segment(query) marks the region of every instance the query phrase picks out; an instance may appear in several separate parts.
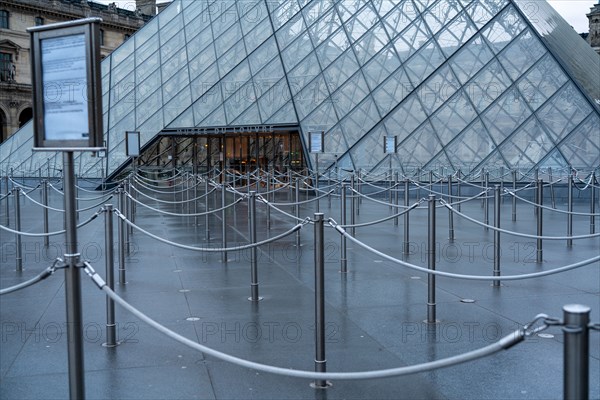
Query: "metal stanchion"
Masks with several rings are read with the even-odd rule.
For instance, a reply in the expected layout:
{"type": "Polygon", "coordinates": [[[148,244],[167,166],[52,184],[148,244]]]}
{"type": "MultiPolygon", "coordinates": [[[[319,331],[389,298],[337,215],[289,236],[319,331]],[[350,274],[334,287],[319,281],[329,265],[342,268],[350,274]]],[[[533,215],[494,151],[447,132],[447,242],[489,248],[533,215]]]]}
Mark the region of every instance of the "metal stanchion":
{"type": "Polygon", "coordinates": [[[567,400],[587,400],[589,397],[589,333],[590,307],[584,305],[574,304],[563,306],[563,312],[564,326],[562,329],[564,333],[564,366],[563,375],[564,379],[563,398],[567,400]]]}
{"type": "MultiPolygon", "coordinates": [[[[428,198],[428,248],[427,246],[428,269],[434,271],[436,268],[436,218],[435,195],[430,194],[428,198]]],[[[426,322],[431,324],[437,322],[436,317],[436,300],[435,277],[433,274],[428,274],[428,291],[427,314],[427,318],[426,322]]]]}
{"type": "MultiPolygon", "coordinates": [[[[395,172],[394,177],[394,205],[398,206],[399,202],[399,195],[398,186],[399,176],[398,172],[395,172]]],[[[394,217],[394,225],[398,227],[399,219],[397,216],[395,219],[394,217]]],[[[394,207],[392,212],[395,214],[397,213],[398,207],[395,207],[394,207]]]]}
{"type": "MultiPolygon", "coordinates": [[[[114,288],[114,253],[113,222],[113,204],[105,204],[105,257],[106,259],[105,264],[106,284],[112,291],[114,288]]],[[[115,306],[113,300],[107,296],[106,299],[106,327],[107,341],[103,345],[106,347],[114,347],[118,344],[116,340],[115,306]]]]}
{"type": "MultiPolygon", "coordinates": [[[[43,209],[43,221],[44,233],[48,234],[49,230],[49,215],[48,204],[48,180],[42,180],[42,202],[44,206],[43,209]]],[[[44,246],[47,247],[49,246],[49,237],[44,235],[44,246]]]]}
{"type": "MultiPolygon", "coordinates": [[[[409,254],[409,211],[407,210],[404,215],[404,231],[403,252],[405,255],[409,254]]],[[[410,181],[408,178],[404,180],[404,206],[407,207],[409,206],[409,187],[410,181]]]]}
{"type": "Polygon", "coordinates": [[[590,213],[592,214],[590,217],[590,234],[594,234],[595,232],[595,215],[596,205],[596,183],[597,185],[596,179],[594,171],[592,174],[591,185],[590,208],[590,213]]]}
{"type": "Polygon", "coordinates": [[[79,221],[79,218],[80,214],[78,210],[80,209],[79,202],[79,190],[77,186],[78,186],[78,179],[77,175],[74,175],[74,187],[76,202],[76,220],[79,221]]]}
{"type": "Polygon", "coordinates": [[[551,200],[552,208],[556,210],[555,192],[554,193],[553,178],[552,169],[550,166],[548,169],[548,173],[550,186],[551,196],[551,200]]]}
{"type": "MultiPolygon", "coordinates": [[[[485,189],[483,190],[487,189],[487,184],[486,186],[485,179],[486,173],[485,168],[482,168],[481,173],[481,187],[485,189]]],[[[486,201],[487,192],[484,192],[482,199],[481,206],[483,208],[485,207],[486,201]]]]}
{"type": "MultiPolygon", "coordinates": [[[[568,178],[568,203],[567,226],[567,236],[573,236],[573,213],[572,215],[573,209],[573,176],[570,174],[568,178]]],[[[567,247],[573,247],[573,239],[567,239],[567,247]]]]}
{"type": "MultiPolygon", "coordinates": [[[[516,221],[517,217],[517,212],[516,208],[517,200],[515,196],[511,196],[512,198],[512,222],[516,221]]],[[[513,183],[512,188],[514,193],[516,194],[517,182],[517,171],[513,169],[512,174],[512,179],[513,183]]]]}
{"type": "MultiPolygon", "coordinates": [[[[455,240],[454,221],[453,215],[453,211],[449,209],[448,211],[449,225],[449,241],[452,241],[451,242],[455,240]]],[[[453,200],[452,191],[452,175],[448,175],[448,203],[452,204],[453,200]]]]}
{"type": "Polygon", "coordinates": [[[66,318],[67,334],[69,388],[70,399],[85,399],[85,380],[83,334],[80,269],[80,255],[77,249],[77,225],[76,218],[77,210],[73,158],[73,151],[64,151],[63,156],[64,190],[65,230],[66,254],[64,255],[66,264],[65,275],[66,318]]]}
{"type": "MultiPolygon", "coordinates": [[[[118,229],[119,245],[119,284],[123,285],[127,284],[126,279],[125,256],[125,246],[126,248],[125,239],[125,235],[126,229],[125,222],[121,219],[119,219],[118,229]]],[[[123,209],[125,205],[125,195],[123,187],[119,186],[117,190],[118,198],[118,205],[119,211],[123,214],[123,209]]]]}
{"type": "Polygon", "coordinates": [[[457,205],[457,209],[460,213],[461,211],[461,201],[460,203],[461,197],[461,175],[461,171],[459,168],[457,171],[457,197],[459,201],[457,205]]]}
{"type": "MultiPolygon", "coordinates": [[[[131,214],[131,204],[132,202],[129,196],[125,195],[131,192],[130,188],[129,179],[124,182],[125,187],[124,188],[124,198],[123,196],[124,202],[123,206],[124,208],[124,214],[128,220],[132,221],[131,214]]],[[[130,255],[130,236],[133,228],[129,225],[125,225],[125,245],[127,255],[130,255]]]]}
{"type": "Polygon", "coordinates": [[[205,191],[204,196],[205,194],[205,239],[207,242],[210,241],[210,217],[209,210],[210,212],[209,199],[209,179],[208,174],[205,179],[205,183],[204,187],[205,191]]]}
{"type": "MultiPolygon", "coordinates": [[[[500,168],[500,175],[499,179],[500,183],[500,187],[501,193],[504,193],[504,177],[505,175],[504,168],[502,165],[500,168]]],[[[504,197],[501,197],[501,202],[503,205],[504,201],[504,197]]]]}
{"type": "MultiPolygon", "coordinates": [[[[543,211],[542,207],[543,203],[543,180],[537,180],[537,185],[536,196],[538,201],[536,206],[537,224],[537,237],[542,236],[543,226],[543,211]]],[[[536,262],[539,263],[543,262],[542,245],[542,239],[538,238],[536,241],[536,262]]]]}
{"type": "MultiPolygon", "coordinates": [[[[257,260],[258,260],[256,247],[250,248],[251,254],[251,296],[247,299],[255,303],[263,299],[259,296],[259,286],[258,279],[257,260]]],[[[249,230],[250,242],[254,244],[257,242],[256,224],[256,191],[250,191],[248,199],[249,217],[249,230]]]]}
{"type": "MultiPolygon", "coordinates": [[[[271,201],[271,180],[269,174],[267,174],[266,179],[266,198],[268,202],[271,201]]],[[[266,213],[267,229],[271,229],[270,207],[268,205],[266,208],[266,213]]],[[[291,185],[291,182],[289,182],[289,185],[291,185]]]]}
{"type": "MultiPolygon", "coordinates": [[[[10,226],[10,219],[9,214],[10,216],[9,196],[7,196],[5,200],[5,221],[6,226],[10,226]]],[[[10,193],[9,186],[9,180],[8,176],[5,176],[4,178],[6,193],[10,193]]]]}
{"type": "Polygon", "coordinates": [[[355,237],[356,230],[354,226],[356,222],[355,220],[356,210],[356,205],[357,197],[354,191],[355,187],[355,180],[354,173],[351,177],[351,186],[353,190],[351,194],[351,212],[350,210],[351,215],[350,222],[352,226],[350,230],[353,237],[355,237]]]}
{"type": "MultiPolygon", "coordinates": [[[[484,186],[485,190],[484,197],[484,223],[485,225],[489,225],[489,177],[489,172],[485,172],[484,177],[484,186]]],[[[488,230],[487,226],[483,228],[487,231],[488,230]]]]}
{"type": "MultiPolygon", "coordinates": [[[[314,213],[314,250],[315,272],[315,372],[326,372],[325,339],[325,296],[324,292],[325,288],[324,265],[324,213],[314,213]]],[[[329,386],[328,382],[324,380],[315,380],[310,386],[321,389],[329,386]]]]}
{"type": "MultiPolygon", "coordinates": [[[[13,187],[12,193],[14,200],[15,226],[15,231],[21,231],[21,223],[20,200],[20,195],[21,189],[18,187],[13,187]]],[[[16,271],[22,271],[22,240],[21,236],[18,232],[15,237],[16,243],[16,271]]]]}
{"type": "MultiPolygon", "coordinates": [[[[222,209],[221,214],[221,218],[222,248],[226,248],[227,246],[226,218],[226,208],[225,210],[226,202],[226,181],[225,179],[221,186],[221,205],[222,209]]],[[[226,251],[222,251],[222,262],[227,264],[227,258],[228,256],[226,251]]]]}
{"type": "MultiPolygon", "coordinates": [[[[294,188],[295,194],[295,203],[294,209],[296,218],[300,218],[300,206],[298,203],[300,200],[300,191],[299,189],[300,179],[296,177],[295,182],[294,188]]],[[[300,230],[299,230],[297,231],[296,232],[296,247],[300,247],[301,243],[300,236],[300,230]]]]}
{"type": "MultiPolygon", "coordinates": [[[[494,230],[494,255],[493,276],[500,276],[500,259],[501,255],[500,240],[500,233],[498,230],[494,230]]],[[[494,192],[494,227],[498,229],[500,226],[501,204],[501,189],[500,185],[495,185],[494,192]]],[[[493,280],[493,287],[500,287],[501,285],[500,280],[493,280]]]]}
{"type": "MultiPolygon", "coordinates": [[[[361,169],[360,169],[356,172],[357,182],[356,189],[358,193],[362,193],[361,190],[362,185],[361,178],[361,169]]],[[[356,215],[360,215],[360,206],[362,203],[362,197],[359,197],[357,201],[356,208],[356,215]]],[[[353,177],[354,175],[354,171],[352,175],[353,177]]]]}
{"type": "MultiPolygon", "coordinates": [[[[537,184],[539,180],[539,170],[537,167],[534,171],[534,182],[537,184]]],[[[537,190],[535,192],[535,196],[534,203],[538,204],[539,203],[538,194],[539,194],[537,190]]],[[[534,215],[537,215],[538,210],[538,206],[534,206],[534,215]]]]}
{"type": "MultiPolygon", "coordinates": [[[[340,212],[341,210],[341,224],[345,225],[347,220],[346,209],[346,203],[347,183],[343,183],[342,182],[340,212]]],[[[340,259],[341,265],[341,273],[347,273],[347,254],[346,237],[343,235],[341,235],[341,247],[340,245],[341,253],[340,259]]]]}

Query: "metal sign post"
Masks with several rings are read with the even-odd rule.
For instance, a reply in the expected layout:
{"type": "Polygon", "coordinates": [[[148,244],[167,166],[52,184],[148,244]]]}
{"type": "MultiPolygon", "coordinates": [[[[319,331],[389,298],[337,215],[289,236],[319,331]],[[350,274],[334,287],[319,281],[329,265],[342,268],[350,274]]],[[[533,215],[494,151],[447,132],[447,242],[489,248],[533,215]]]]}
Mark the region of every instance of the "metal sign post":
{"type": "Polygon", "coordinates": [[[77,247],[77,222],[74,162],[74,151],[103,151],[102,128],[102,112],[100,68],[100,18],[90,18],[80,20],[29,28],[31,35],[31,53],[34,113],[34,151],[63,151],[65,230],[66,245],[65,264],[66,319],[68,348],[69,390],[71,399],[85,399],[83,336],[80,270],[82,265],[77,247]]]}
{"type": "MultiPolygon", "coordinates": [[[[309,132],[309,147],[310,153],[315,153],[315,183],[316,197],[319,198],[318,186],[319,188],[319,153],[324,153],[324,131],[319,131],[317,132],[309,132]]],[[[319,212],[319,199],[316,202],[316,211],[319,212]]]]}

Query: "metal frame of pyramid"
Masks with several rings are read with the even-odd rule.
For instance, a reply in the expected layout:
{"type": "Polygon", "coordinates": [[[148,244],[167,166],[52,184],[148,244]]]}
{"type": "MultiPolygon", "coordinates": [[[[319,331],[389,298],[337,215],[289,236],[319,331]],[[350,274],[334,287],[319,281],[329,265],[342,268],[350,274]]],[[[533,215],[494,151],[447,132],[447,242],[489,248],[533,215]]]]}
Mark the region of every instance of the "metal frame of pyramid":
{"type": "MultiPolygon", "coordinates": [[[[497,0],[299,0],[205,1],[176,0],[102,62],[104,126],[109,157],[100,160],[83,153],[77,160],[79,176],[99,177],[101,169],[111,173],[128,161],[125,152],[125,131],[140,130],[142,145],[152,142],[165,128],[297,124],[306,147],[308,131],[324,130],[326,152],[319,157],[319,170],[331,168],[336,158],[338,167],[371,171],[391,167],[404,173],[416,168],[431,169],[441,166],[470,172],[484,167],[529,170],[543,167],[593,169],[600,166],[600,58],[545,1],[497,0]],[[398,136],[397,154],[387,157],[381,149],[383,136],[398,136]]],[[[0,146],[0,172],[49,170],[61,161],[45,153],[32,153],[32,127],[29,123],[0,146]]],[[[305,150],[313,168],[316,159],[305,150]]]]}

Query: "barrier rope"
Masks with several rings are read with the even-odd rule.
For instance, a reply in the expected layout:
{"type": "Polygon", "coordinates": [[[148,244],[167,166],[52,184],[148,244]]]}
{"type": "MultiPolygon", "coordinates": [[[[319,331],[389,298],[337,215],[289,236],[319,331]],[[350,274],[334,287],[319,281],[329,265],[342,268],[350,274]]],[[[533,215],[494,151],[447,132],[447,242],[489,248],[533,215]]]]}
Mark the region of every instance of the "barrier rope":
{"type": "Polygon", "coordinates": [[[350,187],[349,186],[350,191],[351,191],[357,195],[357,197],[361,197],[371,201],[377,203],[391,207],[395,208],[399,208],[406,209],[410,207],[408,206],[399,205],[391,203],[390,203],[372,198],[372,197],[365,195],[350,187]]]}
{"type": "MultiPolygon", "coordinates": [[[[32,202],[37,205],[50,210],[63,213],[66,211],[62,209],[60,209],[55,208],[48,206],[47,206],[39,202],[27,195],[27,194],[23,193],[24,196],[32,202]]],[[[102,201],[94,205],[84,208],[76,210],[76,212],[84,212],[101,206],[107,202],[105,201],[107,201],[114,197],[115,196],[111,194],[111,195],[102,201]]]]}
{"type": "Polygon", "coordinates": [[[131,313],[155,329],[169,337],[190,348],[224,361],[243,367],[263,372],[297,378],[312,379],[355,380],[361,380],[393,377],[431,371],[436,369],[453,366],[492,355],[502,350],[506,350],[519,343],[532,333],[531,331],[521,328],[502,338],[498,341],[484,347],[461,354],[434,361],[408,366],[371,371],[351,372],[328,372],[322,373],[305,370],[299,370],[274,366],[255,362],[244,359],[221,352],[191,340],[173,331],[157,322],[130,304],[108,287],[105,282],[95,271],[89,263],[85,263],[85,272],[100,289],[105,292],[107,296],[131,313]]]}
{"type": "Polygon", "coordinates": [[[213,193],[216,189],[214,189],[214,188],[207,193],[204,194],[193,199],[177,201],[170,201],[158,199],[150,196],[144,193],[138,189],[133,185],[129,186],[136,191],[138,193],[147,198],[160,203],[169,204],[180,204],[186,202],[190,202],[199,200],[213,193]]]}
{"type": "Polygon", "coordinates": [[[340,225],[341,227],[346,228],[353,228],[369,226],[374,225],[391,220],[392,219],[402,216],[407,213],[411,210],[419,206],[425,199],[420,200],[401,212],[381,219],[369,222],[361,223],[357,224],[353,224],[340,225]]]}
{"type": "Polygon", "coordinates": [[[591,238],[600,237],[600,233],[586,235],[572,236],[540,236],[510,231],[495,227],[491,225],[483,223],[456,210],[442,199],[440,199],[441,204],[449,209],[454,213],[480,226],[503,233],[514,236],[523,237],[532,239],[551,240],[568,240],[587,239],[591,238]]]}
{"type": "Polygon", "coordinates": [[[244,198],[240,198],[222,208],[200,213],[175,213],[162,210],[152,207],[136,199],[128,192],[124,192],[126,195],[128,197],[137,204],[138,204],[153,211],[167,215],[181,217],[191,217],[202,216],[218,212],[227,209],[244,200],[244,198]]]}
{"type": "Polygon", "coordinates": [[[262,196],[258,195],[256,199],[262,202],[276,211],[284,215],[289,217],[294,220],[300,222],[305,221],[305,219],[300,218],[277,207],[262,197],[262,196]]]}
{"type": "MultiPolygon", "coordinates": [[[[9,228],[3,225],[0,225],[0,229],[12,233],[16,234],[20,236],[33,237],[39,237],[54,236],[62,234],[66,232],[66,230],[59,231],[46,233],[33,233],[18,231],[9,228]]],[[[95,213],[87,220],[77,225],[76,228],[80,228],[90,223],[95,219],[103,212],[104,212],[104,208],[102,208],[95,213]]]]}
{"type": "Polygon", "coordinates": [[[57,267],[56,263],[60,262],[63,263],[63,259],[57,258],[52,265],[47,268],[33,278],[19,284],[6,288],[0,290],[0,296],[15,292],[26,288],[36,284],[44,280],[50,276],[53,275],[56,270],[64,267],[65,266],[57,267]]]}
{"type": "Polygon", "coordinates": [[[114,212],[116,216],[122,220],[128,225],[146,235],[157,240],[169,245],[188,250],[203,252],[230,252],[239,251],[256,247],[271,243],[283,238],[295,232],[303,227],[307,222],[296,225],[289,230],[283,233],[268,239],[258,242],[240,246],[225,248],[202,248],[178,243],[162,238],[154,234],[149,232],[130,221],[116,208],[114,212]]]}
{"type": "MultiPolygon", "coordinates": [[[[316,197],[315,198],[297,202],[291,203],[281,203],[271,202],[270,204],[278,206],[292,206],[310,203],[321,199],[324,198],[330,194],[331,194],[336,190],[331,190],[328,192],[323,194],[323,195],[316,197]]],[[[263,194],[265,193],[261,193],[261,195],[263,194]]]]}
{"type": "Polygon", "coordinates": [[[600,213],[591,213],[571,212],[567,211],[553,208],[546,206],[537,204],[533,202],[520,197],[513,193],[512,191],[505,189],[505,192],[518,199],[524,202],[537,207],[540,207],[547,210],[555,212],[564,214],[568,214],[582,216],[600,216],[600,213]]]}
{"type": "Polygon", "coordinates": [[[490,281],[504,280],[508,281],[529,279],[551,275],[575,269],[600,261],[600,255],[580,262],[546,271],[527,274],[515,275],[493,276],[470,275],[453,273],[429,269],[406,262],[388,255],[360,241],[347,232],[331,218],[328,221],[329,225],[349,240],[368,251],[391,262],[398,264],[411,269],[433,275],[451,278],[478,281],[490,281]]]}
{"type": "MultiPolygon", "coordinates": [[[[157,190],[149,186],[143,182],[134,177],[134,181],[139,184],[144,188],[148,190],[163,194],[177,194],[185,192],[194,187],[200,185],[198,182],[195,186],[178,190],[171,190],[168,188],[165,188],[168,190],[157,190]]],[[[169,188],[174,188],[176,186],[181,186],[179,185],[174,185],[169,188]]]]}

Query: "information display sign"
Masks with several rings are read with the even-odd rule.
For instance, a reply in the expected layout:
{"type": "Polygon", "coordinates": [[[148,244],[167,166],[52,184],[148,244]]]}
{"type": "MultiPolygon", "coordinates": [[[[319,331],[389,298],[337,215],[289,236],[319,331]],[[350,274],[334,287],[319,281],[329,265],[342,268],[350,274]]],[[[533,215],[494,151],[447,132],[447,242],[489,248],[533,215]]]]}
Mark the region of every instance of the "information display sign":
{"type": "Polygon", "coordinates": [[[99,33],[100,18],[90,18],[80,20],[34,27],[27,30],[31,33],[31,52],[34,111],[34,150],[100,151],[103,145],[101,84],[100,73],[100,50],[99,33]]]}
{"type": "Polygon", "coordinates": [[[384,149],[384,153],[389,154],[391,154],[396,153],[397,143],[397,136],[384,136],[384,145],[383,143],[384,149]]]}
{"type": "Polygon", "coordinates": [[[323,153],[324,151],[324,134],[323,130],[318,132],[309,132],[309,145],[310,153],[323,153]]]}
{"type": "Polygon", "coordinates": [[[126,131],[126,155],[129,157],[140,157],[140,132],[134,131],[126,131]]]}

